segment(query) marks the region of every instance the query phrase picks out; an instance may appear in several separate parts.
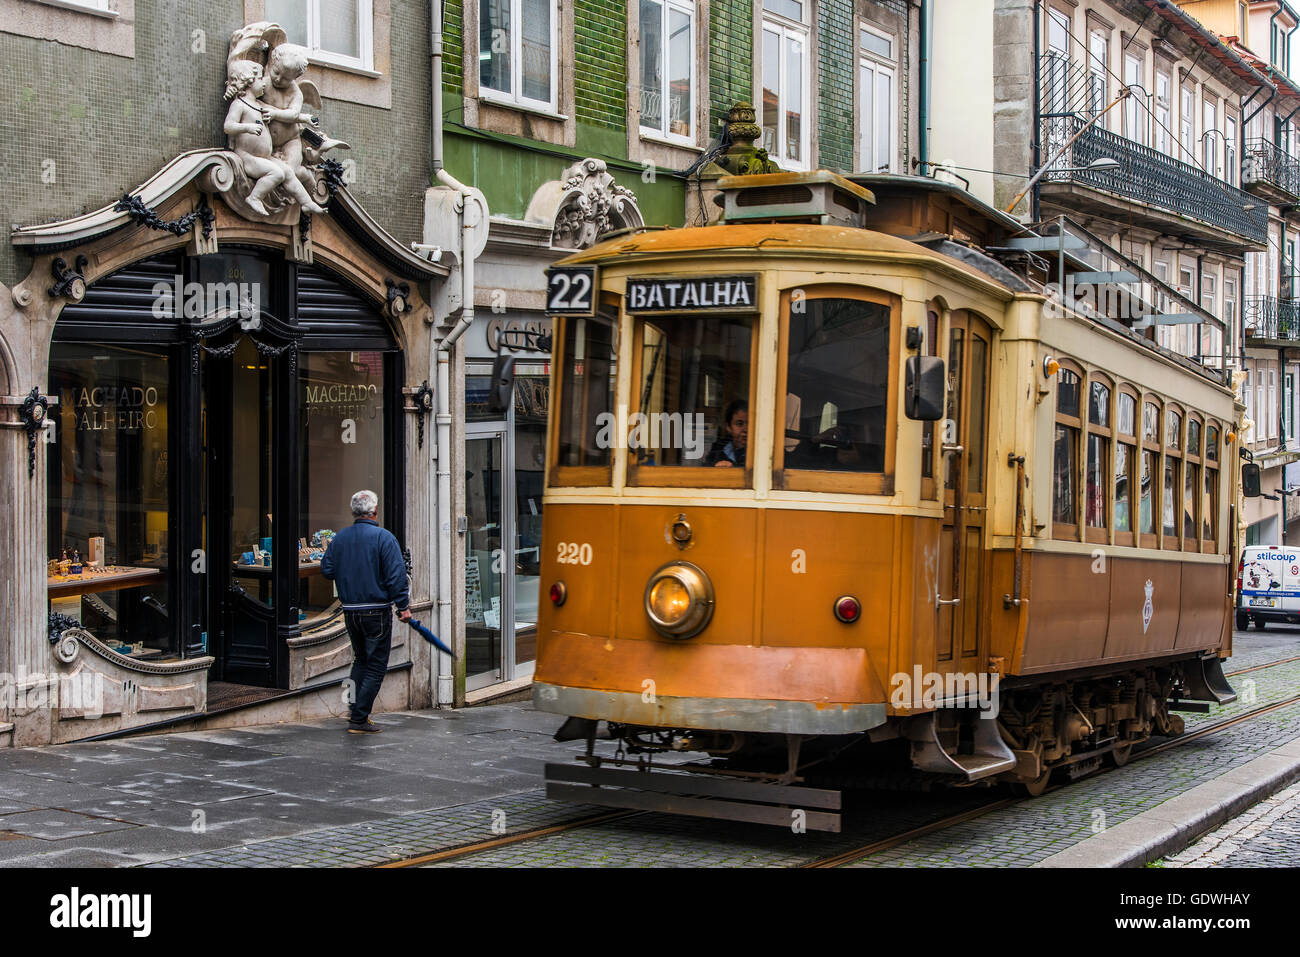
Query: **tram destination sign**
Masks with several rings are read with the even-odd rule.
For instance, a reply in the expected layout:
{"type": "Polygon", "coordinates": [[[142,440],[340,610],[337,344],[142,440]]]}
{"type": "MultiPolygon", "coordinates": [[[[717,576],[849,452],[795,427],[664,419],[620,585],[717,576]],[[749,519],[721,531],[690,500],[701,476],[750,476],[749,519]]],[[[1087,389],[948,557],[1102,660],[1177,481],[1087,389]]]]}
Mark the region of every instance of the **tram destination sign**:
{"type": "Polygon", "coordinates": [[[597,272],[595,266],[570,266],[566,267],[552,267],[547,270],[546,312],[551,315],[594,316],[597,288],[597,272]]]}
{"type": "Polygon", "coordinates": [[[750,312],[757,308],[757,277],[753,274],[724,276],[628,278],[626,290],[626,308],[629,313],[693,312],[702,310],[750,312]]]}

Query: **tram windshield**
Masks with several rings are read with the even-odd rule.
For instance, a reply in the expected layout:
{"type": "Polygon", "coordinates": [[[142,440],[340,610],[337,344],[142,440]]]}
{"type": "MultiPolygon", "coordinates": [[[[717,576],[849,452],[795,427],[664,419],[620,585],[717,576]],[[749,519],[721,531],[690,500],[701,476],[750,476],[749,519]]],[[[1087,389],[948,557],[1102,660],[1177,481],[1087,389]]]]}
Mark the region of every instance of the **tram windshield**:
{"type": "Polygon", "coordinates": [[[787,469],[859,472],[883,472],[885,464],[890,358],[890,308],[883,304],[855,299],[817,298],[804,301],[800,310],[791,309],[789,324],[784,463],[787,469]]]}
{"type": "Polygon", "coordinates": [[[748,462],[748,428],[752,341],[750,317],[677,316],[645,320],[639,325],[640,369],[637,403],[628,438],[629,461],[638,466],[682,466],[744,469],[748,462]]]}
{"type": "Polygon", "coordinates": [[[560,374],[561,398],[559,444],[559,465],[563,467],[610,466],[612,443],[608,440],[612,429],[617,345],[616,330],[612,320],[573,318],[565,320],[560,374]]]}

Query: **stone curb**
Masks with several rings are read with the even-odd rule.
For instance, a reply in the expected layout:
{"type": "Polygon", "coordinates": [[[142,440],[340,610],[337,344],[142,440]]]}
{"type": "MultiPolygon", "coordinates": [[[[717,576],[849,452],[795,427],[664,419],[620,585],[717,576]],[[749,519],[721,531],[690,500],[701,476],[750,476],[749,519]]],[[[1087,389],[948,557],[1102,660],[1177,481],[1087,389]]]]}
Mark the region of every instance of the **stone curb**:
{"type": "Polygon", "coordinates": [[[1139,867],[1184,849],[1200,837],[1300,778],[1300,742],[1299,738],[1166,801],[1095,836],[1036,863],[1033,867],[1078,867],[1101,868],[1139,867]]]}

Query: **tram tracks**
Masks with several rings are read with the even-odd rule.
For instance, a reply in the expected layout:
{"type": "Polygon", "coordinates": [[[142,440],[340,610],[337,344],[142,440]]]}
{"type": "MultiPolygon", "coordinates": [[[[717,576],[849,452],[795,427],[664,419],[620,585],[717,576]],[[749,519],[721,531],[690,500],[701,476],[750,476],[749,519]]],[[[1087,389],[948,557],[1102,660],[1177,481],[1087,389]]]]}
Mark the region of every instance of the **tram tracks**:
{"type": "MultiPolygon", "coordinates": [[[[548,825],[374,865],[379,870],[427,866],[467,857],[502,847],[623,820],[648,816],[648,811],[621,810],[582,816],[548,825]]],[[[867,843],[799,864],[800,868],[832,868],[847,865],[908,842],[982,817],[996,811],[1033,800],[1033,798],[1011,797],[997,799],[867,843]]],[[[1187,732],[1177,737],[1133,753],[1125,766],[1300,702],[1300,694],[1262,706],[1249,711],[1187,732]]],[[[1258,671],[1300,660],[1299,655],[1268,662],[1231,672],[1230,676],[1258,671]]],[[[1070,785],[1058,783],[1044,793],[1053,793],[1070,785]]],[[[1120,768],[1112,767],[1098,772],[1104,775],[1120,768]]]]}
{"type": "MultiPolygon", "coordinates": [[[[851,850],[845,851],[800,865],[807,868],[827,868],[844,866],[923,836],[979,818],[1001,809],[1035,800],[1037,798],[1006,798],[993,801],[986,805],[959,813],[902,833],[884,838],[851,850]]],[[[1264,715],[1300,702],[1300,694],[1268,704],[1189,732],[1140,751],[1134,751],[1126,766],[1264,715]]],[[[1044,794],[1054,793],[1070,785],[1066,783],[1052,786],[1044,794]]],[[[1120,767],[1110,767],[1098,773],[1102,775],[1119,771],[1120,767]]],[[[1281,660],[1270,664],[1283,664],[1281,660]]],[[[1087,777],[1100,776],[1093,773],[1087,777]]]]}

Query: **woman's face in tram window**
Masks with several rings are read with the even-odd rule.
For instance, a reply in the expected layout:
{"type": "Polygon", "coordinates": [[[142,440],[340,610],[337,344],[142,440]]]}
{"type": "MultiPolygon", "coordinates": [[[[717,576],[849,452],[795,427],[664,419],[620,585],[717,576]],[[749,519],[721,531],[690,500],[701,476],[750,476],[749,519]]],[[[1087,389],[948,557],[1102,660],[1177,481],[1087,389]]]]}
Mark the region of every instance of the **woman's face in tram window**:
{"type": "Polygon", "coordinates": [[[747,410],[742,409],[735,412],[727,425],[727,430],[733,444],[738,449],[746,448],[747,442],[748,416],[747,410]]]}

